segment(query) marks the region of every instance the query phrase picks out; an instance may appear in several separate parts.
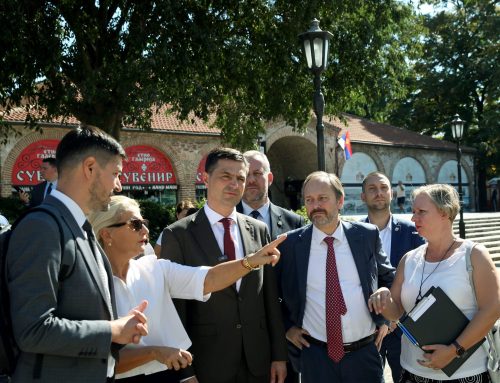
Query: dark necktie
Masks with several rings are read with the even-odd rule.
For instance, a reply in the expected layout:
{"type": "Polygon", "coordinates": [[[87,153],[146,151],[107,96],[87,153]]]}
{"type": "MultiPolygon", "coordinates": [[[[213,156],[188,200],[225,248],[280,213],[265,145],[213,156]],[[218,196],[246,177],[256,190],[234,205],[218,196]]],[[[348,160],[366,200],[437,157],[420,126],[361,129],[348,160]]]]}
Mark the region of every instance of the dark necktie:
{"type": "Polygon", "coordinates": [[[110,313],[112,313],[111,304],[111,298],[109,288],[109,282],[108,277],[101,254],[98,248],[96,239],[91,225],[87,219],[82,227],[87,234],[88,241],[93,254],[96,260],[101,281],[104,287],[108,308],[110,309],[110,313]]]}
{"type": "Polygon", "coordinates": [[[230,219],[232,218],[224,218],[219,221],[223,224],[224,228],[224,241],[223,239],[224,247],[224,254],[227,258],[229,261],[234,260],[235,260],[235,247],[233,239],[231,235],[230,229],[232,220],[230,219]]]}
{"type": "Polygon", "coordinates": [[[341,316],[346,314],[347,311],[339,280],[333,244],[334,238],[330,237],[325,237],[324,241],[326,242],[328,248],[326,266],[326,326],[328,355],[333,361],[338,362],[344,357],[341,316]]]}
{"type": "Polygon", "coordinates": [[[250,214],[250,216],[254,218],[255,219],[259,219],[260,215],[259,211],[255,210],[253,210],[250,214]]]}
{"type": "Polygon", "coordinates": [[[49,181],[48,186],[45,196],[49,195],[50,193],[51,195],[52,187],[52,183],[50,182],[49,181]]]}

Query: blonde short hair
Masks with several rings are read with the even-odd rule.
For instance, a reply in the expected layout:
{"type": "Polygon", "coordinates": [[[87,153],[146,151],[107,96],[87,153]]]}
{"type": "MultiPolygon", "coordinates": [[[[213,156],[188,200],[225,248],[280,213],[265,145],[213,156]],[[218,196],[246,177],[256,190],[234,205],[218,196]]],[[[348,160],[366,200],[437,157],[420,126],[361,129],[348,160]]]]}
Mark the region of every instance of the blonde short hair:
{"type": "Polygon", "coordinates": [[[460,201],[458,193],[454,187],[446,184],[431,184],[429,185],[425,185],[413,190],[412,194],[413,200],[420,194],[426,194],[431,200],[438,210],[446,214],[451,222],[453,222],[460,209],[460,201]]]}
{"type": "Polygon", "coordinates": [[[124,213],[131,211],[135,212],[140,210],[139,204],[134,200],[125,196],[119,195],[112,196],[109,205],[109,209],[106,211],[99,211],[93,212],[88,216],[88,220],[91,224],[96,234],[98,240],[101,241],[100,234],[100,230],[114,224],[119,223],[124,213]]]}

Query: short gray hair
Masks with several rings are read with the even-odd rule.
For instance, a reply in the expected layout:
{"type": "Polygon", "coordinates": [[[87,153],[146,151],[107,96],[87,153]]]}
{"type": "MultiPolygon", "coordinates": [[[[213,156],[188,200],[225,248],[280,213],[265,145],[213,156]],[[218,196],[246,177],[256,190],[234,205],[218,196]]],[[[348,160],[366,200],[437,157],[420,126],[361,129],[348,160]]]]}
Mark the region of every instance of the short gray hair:
{"type": "Polygon", "coordinates": [[[267,173],[271,171],[269,161],[266,155],[259,151],[255,150],[250,150],[245,152],[244,151],[243,155],[247,161],[252,158],[256,158],[260,160],[263,164],[264,170],[267,173]]]}
{"type": "Polygon", "coordinates": [[[307,176],[303,184],[302,189],[302,195],[304,198],[304,191],[307,183],[313,179],[319,179],[324,178],[329,182],[332,189],[335,194],[336,194],[337,200],[344,196],[345,194],[343,186],[339,178],[335,174],[322,171],[315,171],[307,176]]]}

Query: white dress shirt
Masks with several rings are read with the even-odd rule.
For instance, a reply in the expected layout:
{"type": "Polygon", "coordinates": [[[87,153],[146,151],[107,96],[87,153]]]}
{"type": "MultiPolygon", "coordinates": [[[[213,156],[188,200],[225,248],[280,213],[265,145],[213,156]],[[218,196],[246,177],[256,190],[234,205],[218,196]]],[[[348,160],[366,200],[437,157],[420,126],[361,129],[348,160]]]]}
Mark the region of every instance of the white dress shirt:
{"type": "MultiPolygon", "coordinates": [[[[225,217],[211,209],[207,202],[204,206],[204,210],[222,254],[224,254],[224,228],[223,224],[219,221],[224,218],[228,218],[232,219],[230,229],[234,244],[235,248],[235,259],[242,259],[244,256],[242,243],[239,228],[237,221],[237,213],[235,208],[229,216],[225,217]]],[[[241,284],[241,278],[236,283],[236,288],[238,292],[241,284]]],[[[220,261],[227,261],[227,259],[220,259],[220,261]]]]}
{"type": "MultiPolygon", "coordinates": [[[[341,317],[343,342],[348,343],[357,341],[374,333],[376,326],[371,317],[364,297],[358,272],[353,256],[345,235],[342,224],[339,224],[336,230],[333,234],[335,255],[340,284],[347,310],[346,314],[341,317]]],[[[323,241],[327,235],[313,225],[313,228],[307,276],[305,311],[302,326],[312,337],[325,342],[327,341],[326,328],[326,305],[325,301],[326,285],[326,270],[327,244],[323,241]]]]}
{"type": "MultiPolygon", "coordinates": [[[[130,348],[148,346],[164,346],[187,349],[191,346],[191,342],[184,328],[171,298],[188,299],[195,299],[201,301],[207,301],[211,294],[203,295],[205,278],[210,268],[205,266],[193,267],[182,265],[163,259],[159,259],[154,255],[146,255],[138,259],[130,259],[126,281],[114,276],[113,279],[118,316],[125,316],[145,298],[148,302],[148,306],[145,311],[148,321],[148,336],[142,337],[138,346],[131,344],[125,346],[130,348]]],[[[152,361],[126,372],[116,375],[117,379],[139,375],[156,373],[167,369],[166,365],[157,361],[152,361]]]]}
{"type": "Polygon", "coordinates": [[[267,225],[269,232],[271,231],[270,207],[270,203],[269,201],[258,209],[253,209],[242,200],[243,213],[248,216],[249,216],[252,211],[256,210],[258,211],[260,215],[257,219],[263,222],[267,225]]]}

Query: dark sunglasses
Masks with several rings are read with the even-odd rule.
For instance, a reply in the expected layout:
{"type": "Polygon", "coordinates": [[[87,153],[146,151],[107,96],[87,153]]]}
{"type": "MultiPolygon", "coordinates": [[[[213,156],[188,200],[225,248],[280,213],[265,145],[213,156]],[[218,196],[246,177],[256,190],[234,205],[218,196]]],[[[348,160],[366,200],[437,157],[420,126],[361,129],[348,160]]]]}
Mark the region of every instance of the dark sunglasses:
{"type": "Polygon", "coordinates": [[[140,231],[141,230],[143,226],[147,228],[150,222],[146,219],[143,220],[139,219],[131,219],[125,222],[119,223],[107,226],[110,227],[120,227],[128,224],[132,230],[136,231],[140,231]]]}

